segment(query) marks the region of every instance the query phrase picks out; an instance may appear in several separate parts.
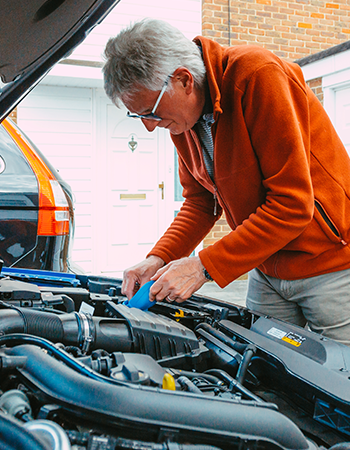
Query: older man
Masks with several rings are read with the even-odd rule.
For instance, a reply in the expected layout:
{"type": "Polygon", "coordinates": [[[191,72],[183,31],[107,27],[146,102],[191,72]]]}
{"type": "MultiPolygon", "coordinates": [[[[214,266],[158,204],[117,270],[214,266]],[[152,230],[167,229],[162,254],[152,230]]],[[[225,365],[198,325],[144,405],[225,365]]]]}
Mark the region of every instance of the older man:
{"type": "Polygon", "coordinates": [[[140,119],[149,132],[160,126],[169,130],[178,152],[180,179],[185,200],[180,212],[145,260],[124,272],[123,291],[130,299],[137,287],[152,278],[151,299],[183,302],[210,278],[223,287],[249,271],[247,302],[249,308],[304,326],[307,322],[311,329],[350,345],[350,159],[323,108],[305,82],[299,66],[282,60],[264,49],[253,46],[224,47],[206,38],[198,37],[192,42],[167,23],[147,18],[122,31],[108,42],[105,52],[106,60],[104,71],[106,93],[115,104],[124,103],[131,118],[140,119]],[[232,232],[199,253],[198,257],[188,257],[221,216],[223,210],[232,232]]]}

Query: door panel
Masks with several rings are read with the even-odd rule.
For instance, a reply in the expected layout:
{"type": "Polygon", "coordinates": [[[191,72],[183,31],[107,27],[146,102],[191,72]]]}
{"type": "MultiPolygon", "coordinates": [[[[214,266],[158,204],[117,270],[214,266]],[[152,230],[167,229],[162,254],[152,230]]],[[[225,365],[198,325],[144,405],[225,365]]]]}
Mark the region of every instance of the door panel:
{"type": "Polygon", "coordinates": [[[105,130],[105,135],[98,140],[101,144],[102,149],[105,142],[106,154],[106,164],[101,166],[101,174],[104,182],[99,184],[101,188],[100,197],[105,197],[104,207],[106,220],[99,224],[99,228],[102,238],[100,251],[101,269],[102,273],[121,275],[126,268],[142,260],[155,243],[159,235],[158,218],[160,211],[161,194],[158,187],[159,173],[158,155],[159,147],[158,130],[152,133],[147,132],[141,121],[127,118],[125,108],[118,109],[107,100],[101,97],[100,105],[101,111],[100,116],[102,123],[105,119],[105,125],[98,126],[99,131],[105,130]]]}

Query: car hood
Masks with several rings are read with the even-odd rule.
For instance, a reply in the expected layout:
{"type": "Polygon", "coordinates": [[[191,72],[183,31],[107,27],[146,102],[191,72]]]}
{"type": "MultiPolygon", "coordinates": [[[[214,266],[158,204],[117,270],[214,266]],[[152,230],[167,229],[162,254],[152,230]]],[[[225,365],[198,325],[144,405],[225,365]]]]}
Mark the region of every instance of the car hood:
{"type": "Polygon", "coordinates": [[[82,42],[95,25],[99,23],[119,1],[119,0],[16,0],[0,0],[1,21],[0,38],[0,123],[58,61],[70,54],[75,47],[82,42]]]}

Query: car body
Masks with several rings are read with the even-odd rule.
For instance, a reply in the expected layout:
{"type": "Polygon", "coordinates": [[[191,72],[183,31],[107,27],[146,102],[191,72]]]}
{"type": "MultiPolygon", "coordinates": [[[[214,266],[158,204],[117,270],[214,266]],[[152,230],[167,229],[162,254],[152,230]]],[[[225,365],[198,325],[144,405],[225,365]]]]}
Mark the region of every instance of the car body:
{"type": "MultiPolygon", "coordinates": [[[[0,276],[0,448],[35,450],[149,449],[156,450],[285,450],[350,449],[350,348],[299,327],[255,313],[245,308],[197,295],[182,304],[158,302],[148,310],[129,308],[121,291],[121,279],[3,267],[0,276]]],[[[117,2],[110,0],[55,1],[51,0],[0,0],[2,23],[0,35],[0,74],[3,84],[0,93],[0,122],[4,119],[55,63],[71,51],[117,2]]],[[[14,151],[24,169],[25,186],[15,174],[11,159],[0,161],[0,182],[6,179],[6,163],[8,167],[7,182],[17,196],[3,195],[11,205],[11,199],[31,211],[34,219],[15,233],[26,233],[40,214],[41,189],[44,185],[37,181],[24,148],[33,150],[32,146],[10,123],[4,123],[1,133],[9,146],[20,137],[24,142],[14,151]]],[[[51,192],[57,185],[49,175],[47,187],[51,192]]],[[[65,207],[58,202],[58,213],[66,213],[65,207]]],[[[63,191],[65,185],[55,177],[63,191]]],[[[11,208],[3,211],[9,217],[11,208]]]]}
{"type": "Polygon", "coordinates": [[[16,267],[60,271],[64,272],[69,271],[70,244],[73,236],[74,224],[73,194],[70,187],[28,138],[19,129],[11,120],[5,119],[0,126],[0,257],[8,267],[16,267]]]}

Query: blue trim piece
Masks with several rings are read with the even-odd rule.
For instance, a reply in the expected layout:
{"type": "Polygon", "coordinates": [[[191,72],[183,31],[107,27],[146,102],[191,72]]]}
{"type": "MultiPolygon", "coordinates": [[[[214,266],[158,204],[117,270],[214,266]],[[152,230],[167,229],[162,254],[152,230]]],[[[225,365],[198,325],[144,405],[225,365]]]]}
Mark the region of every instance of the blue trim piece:
{"type": "Polygon", "coordinates": [[[66,273],[28,269],[14,268],[2,267],[1,274],[3,276],[7,276],[18,279],[24,281],[34,283],[40,285],[50,285],[57,286],[57,285],[78,287],[82,285],[81,284],[74,274],[70,274],[66,273]]]}

